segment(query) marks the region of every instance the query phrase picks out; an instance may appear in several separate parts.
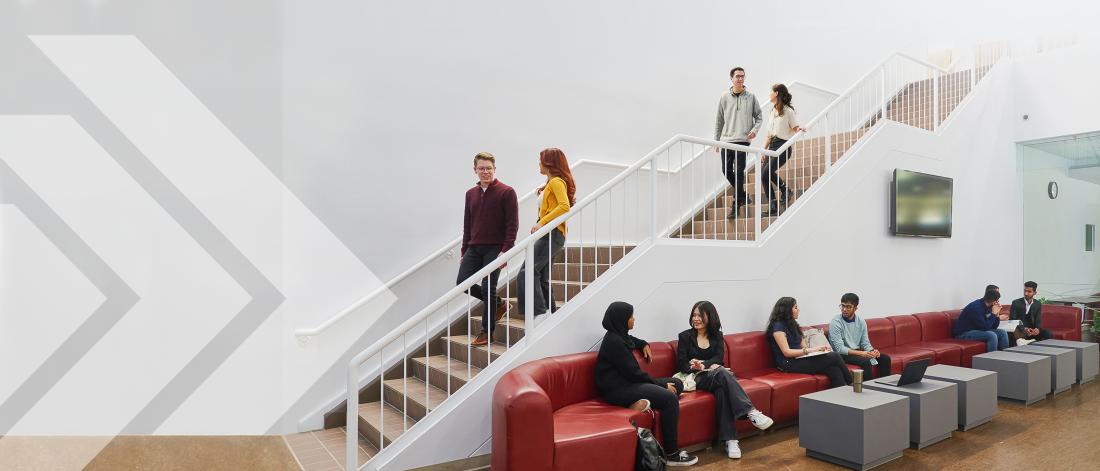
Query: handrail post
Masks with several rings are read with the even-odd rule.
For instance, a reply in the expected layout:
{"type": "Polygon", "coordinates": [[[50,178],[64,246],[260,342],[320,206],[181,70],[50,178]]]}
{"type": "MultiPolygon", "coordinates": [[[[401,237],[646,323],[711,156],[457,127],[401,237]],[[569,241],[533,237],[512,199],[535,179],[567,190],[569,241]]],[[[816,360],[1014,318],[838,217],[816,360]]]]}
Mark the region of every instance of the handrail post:
{"type": "Polygon", "coordinates": [[[346,429],[346,461],[347,465],[344,469],[351,470],[358,470],[358,389],[357,372],[359,365],[353,360],[349,366],[347,376],[346,429]]]}
{"type": "MultiPolygon", "coordinates": [[[[525,337],[529,338],[533,335],[534,327],[534,277],[535,251],[534,249],[535,243],[531,243],[525,249],[524,286],[524,304],[523,308],[524,312],[525,332],[525,337]]],[[[549,232],[546,236],[550,236],[549,232]]]]}
{"type": "Polygon", "coordinates": [[[823,125],[825,130],[824,137],[824,147],[825,169],[825,173],[827,174],[831,172],[833,167],[833,161],[831,155],[831,145],[830,147],[831,136],[829,132],[829,127],[828,114],[823,119],[823,125]]]}
{"type": "Polygon", "coordinates": [[[880,120],[884,122],[887,118],[887,108],[886,89],[886,85],[885,70],[886,66],[884,63],[880,68],[880,77],[881,99],[881,116],[880,120]]]}
{"type": "Polygon", "coordinates": [[[761,161],[764,157],[764,155],[758,153],[754,166],[755,175],[754,184],[754,204],[755,208],[754,221],[755,225],[754,229],[755,233],[754,241],[759,245],[760,240],[761,228],[761,205],[762,193],[761,193],[763,176],[761,172],[761,161]]]}
{"type": "Polygon", "coordinates": [[[939,88],[938,84],[939,80],[939,72],[933,69],[933,106],[932,129],[933,133],[937,129],[937,125],[939,120],[939,110],[940,106],[939,95],[939,88]]]}
{"type": "Polygon", "coordinates": [[[656,155],[654,155],[650,161],[650,177],[651,199],[651,226],[650,230],[652,243],[656,245],[658,234],[658,210],[657,187],[658,182],[656,164],[656,155]]]}

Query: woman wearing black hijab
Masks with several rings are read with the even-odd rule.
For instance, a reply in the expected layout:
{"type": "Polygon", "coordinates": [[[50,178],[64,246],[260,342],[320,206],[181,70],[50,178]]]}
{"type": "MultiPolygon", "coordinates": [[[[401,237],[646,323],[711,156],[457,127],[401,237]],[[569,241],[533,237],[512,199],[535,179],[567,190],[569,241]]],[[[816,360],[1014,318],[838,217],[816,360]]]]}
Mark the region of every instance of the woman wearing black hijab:
{"type": "Polygon", "coordinates": [[[651,362],[651,353],[647,342],[629,335],[628,331],[634,327],[633,305],[623,302],[613,302],[606,310],[602,325],[607,330],[600,347],[595,368],[597,388],[605,400],[614,405],[642,410],[649,409],[651,405],[660,412],[660,422],[668,466],[692,466],[699,459],[678,448],[678,438],[679,394],[683,388],[682,383],[676,378],[654,378],[642,370],[633,354],[633,349],[641,349],[645,359],[651,362]]]}

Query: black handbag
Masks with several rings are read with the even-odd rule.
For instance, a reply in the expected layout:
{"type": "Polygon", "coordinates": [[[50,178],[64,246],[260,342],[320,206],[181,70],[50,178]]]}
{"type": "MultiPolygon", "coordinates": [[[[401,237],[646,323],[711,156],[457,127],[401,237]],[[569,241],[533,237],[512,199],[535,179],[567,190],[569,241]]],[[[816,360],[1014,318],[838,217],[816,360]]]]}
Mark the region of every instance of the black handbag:
{"type": "Polygon", "coordinates": [[[638,437],[636,450],[635,471],[665,471],[666,467],[665,455],[662,447],[654,435],[651,430],[639,427],[634,420],[630,420],[635,429],[638,437]]]}

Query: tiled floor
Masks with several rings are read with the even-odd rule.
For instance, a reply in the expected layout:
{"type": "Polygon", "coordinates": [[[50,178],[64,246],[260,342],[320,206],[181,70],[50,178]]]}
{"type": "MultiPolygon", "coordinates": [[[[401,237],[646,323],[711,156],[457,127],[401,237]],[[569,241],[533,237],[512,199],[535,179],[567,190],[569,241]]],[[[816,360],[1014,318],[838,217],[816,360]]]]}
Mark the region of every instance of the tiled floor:
{"type": "MultiPolygon", "coordinates": [[[[344,427],[308,432],[283,436],[287,444],[303,471],[343,471],[345,459],[345,434],[344,427]]],[[[359,451],[359,464],[361,465],[375,453],[375,449],[360,436],[359,451]]]]}

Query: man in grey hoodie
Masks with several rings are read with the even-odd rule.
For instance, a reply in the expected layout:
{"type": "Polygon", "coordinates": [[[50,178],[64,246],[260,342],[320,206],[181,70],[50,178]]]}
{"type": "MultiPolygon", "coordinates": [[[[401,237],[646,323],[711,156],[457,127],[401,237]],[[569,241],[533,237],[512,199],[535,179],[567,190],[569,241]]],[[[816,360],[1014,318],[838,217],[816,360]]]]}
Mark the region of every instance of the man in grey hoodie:
{"type": "MultiPolygon", "coordinates": [[[[762,115],[759,103],[754,95],[744,88],[745,72],[742,67],[734,67],[729,74],[733,85],[720,98],[717,114],[714,140],[747,146],[755,137],[762,123],[762,115]]],[[[740,207],[747,203],[747,195],[744,189],[746,158],[745,152],[721,149],[723,173],[735,192],[735,202],[727,218],[736,219],[740,207]]]]}

